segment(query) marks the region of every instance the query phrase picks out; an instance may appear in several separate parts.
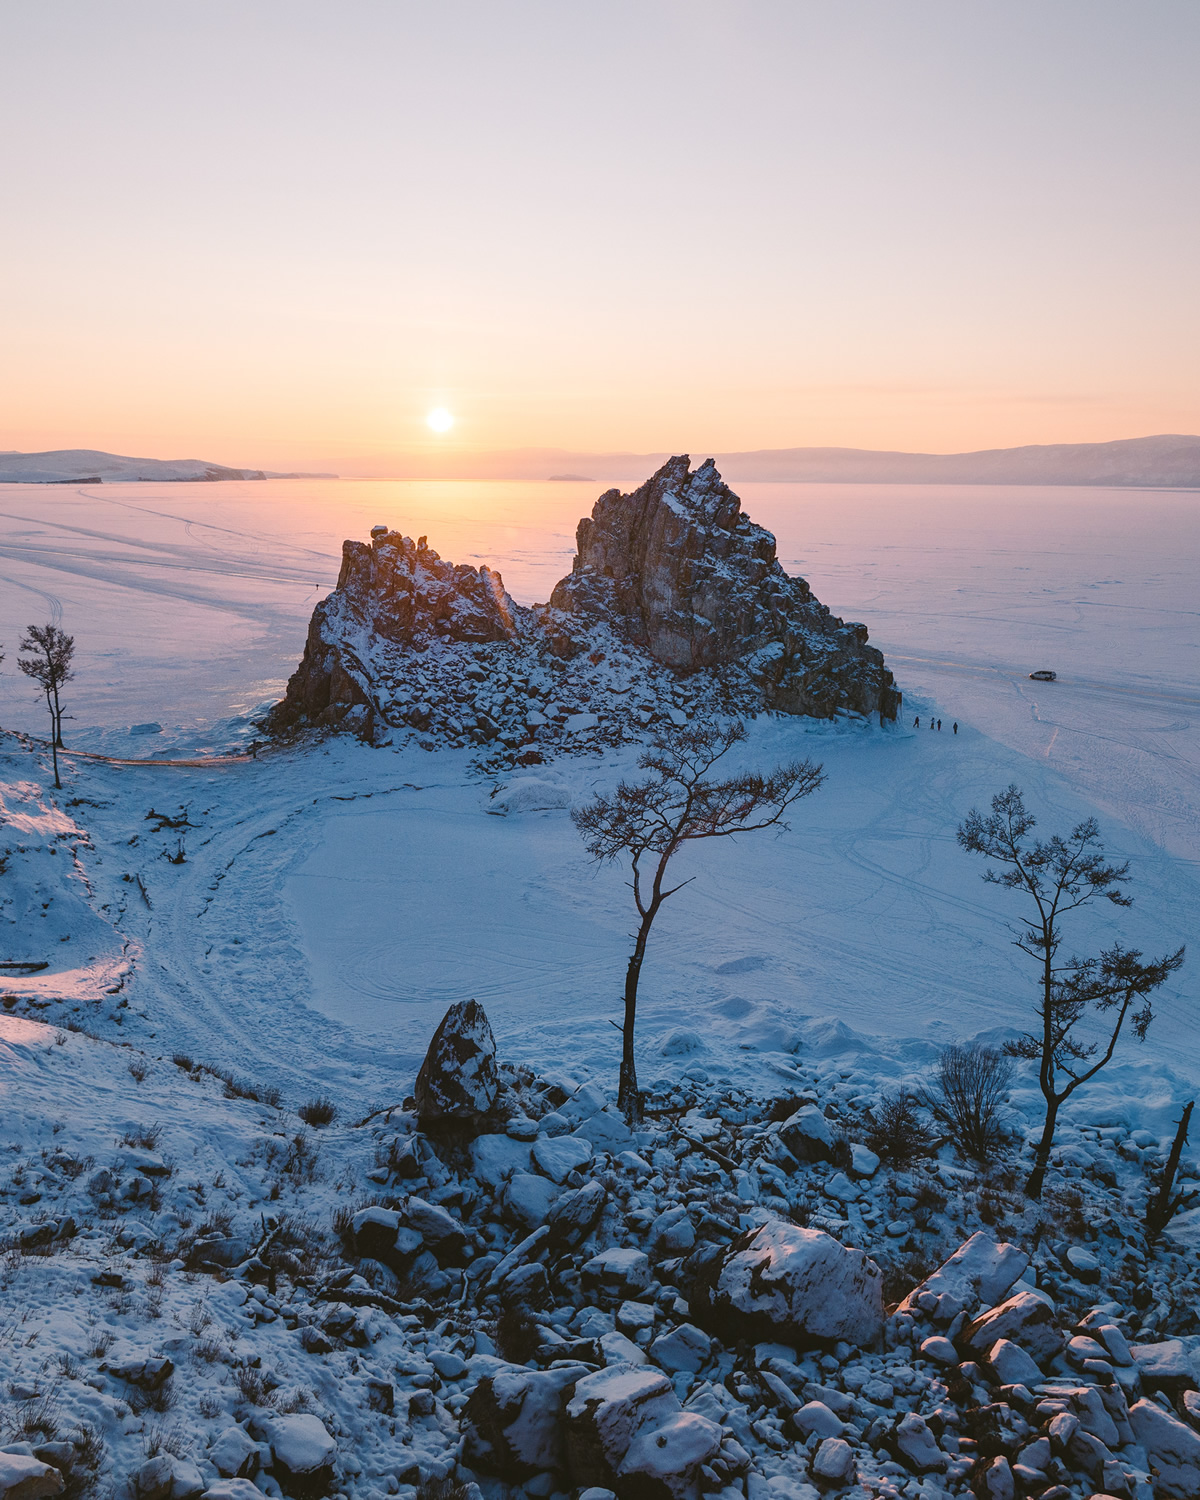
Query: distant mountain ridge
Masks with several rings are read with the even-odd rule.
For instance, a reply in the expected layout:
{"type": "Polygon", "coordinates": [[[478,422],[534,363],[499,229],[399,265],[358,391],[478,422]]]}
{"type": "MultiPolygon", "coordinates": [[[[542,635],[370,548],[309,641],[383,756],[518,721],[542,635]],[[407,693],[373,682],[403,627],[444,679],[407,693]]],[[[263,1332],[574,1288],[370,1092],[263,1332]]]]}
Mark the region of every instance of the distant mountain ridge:
{"type": "MultiPolygon", "coordinates": [[[[776,482],[1060,485],[1200,488],[1200,435],[1157,435],[1102,443],[1037,445],[946,454],[826,447],[801,447],[739,451],[705,450],[731,482],[776,482]]],[[[544,448],[465,452],[447,448],[387,458],[338,460],[343,475],[405,479],[506,480],[571,480],[613,483],[633,479],[661,466],[671,456],[665,452],[597,452],[544,448]]]]}
{"type": "Polygon", "coordinates": [[[259,469],[240,469],[195,459],[159,460],[111,454],[100,450],[77,449],[73,450],[52,450],[38,453],[0,452],[0,483],[138,482],[143,480],[165,482],[209,482],[225,480],[263,480],[273,478],[335,478],[332,474],[273,473],[259,469]]]}

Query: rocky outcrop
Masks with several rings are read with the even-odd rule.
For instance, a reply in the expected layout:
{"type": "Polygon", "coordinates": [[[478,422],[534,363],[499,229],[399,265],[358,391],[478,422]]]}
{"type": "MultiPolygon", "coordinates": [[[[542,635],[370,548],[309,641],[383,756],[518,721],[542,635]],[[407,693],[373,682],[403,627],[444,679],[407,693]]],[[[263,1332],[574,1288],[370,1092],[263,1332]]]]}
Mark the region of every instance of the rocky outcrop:
{"type": "Polygon", "coordinates": [[[414,1093],[418,1118],[425,1129],[477,1125],[494,1106],[498,1089],[495,1040],[485,1012],[476,1000],[452,1004],[435,1033],[416,1079],[414,1093]]]}
{"type": "Polygon", "coordinates": [[[694,712],[754,713],[763,709],[828,718],[841,711],[895,718],[901,697],[879,651],[867,644],[866,626],[841,621],[814,597],[806,581],[786,574],[777,559],[774,536],[751,521],[710,460],[693,471],[685,455],[672,459],[632,494],[608,491],[579,525],[574,565],[544,606],[517,606],[493,570],[447,563],[425,544],[379,526],[368,543],[346,541],[337,589],[314,610],[302,661],[270,719],[274,729],[332,724],[370,737],[399,728],[454,744],[491,744],[509,752],[639,736],[657,722],[684,722],[694,712]]]}

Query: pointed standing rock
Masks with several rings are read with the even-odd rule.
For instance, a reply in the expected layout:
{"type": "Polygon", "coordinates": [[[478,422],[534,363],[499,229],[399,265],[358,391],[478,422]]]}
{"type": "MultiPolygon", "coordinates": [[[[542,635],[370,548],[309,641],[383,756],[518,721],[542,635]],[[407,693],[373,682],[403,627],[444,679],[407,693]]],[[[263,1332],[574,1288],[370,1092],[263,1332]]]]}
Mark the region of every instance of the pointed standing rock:
{"type": "Polygon", "coordinates": [[[414,1092],[418,1117],[424,1128],[477,1124],[493,1108],[498,1090],[495,1039],[483,1008],[474,999],[451,1005],[435,1033],[416,1079],[414,1092]]]}

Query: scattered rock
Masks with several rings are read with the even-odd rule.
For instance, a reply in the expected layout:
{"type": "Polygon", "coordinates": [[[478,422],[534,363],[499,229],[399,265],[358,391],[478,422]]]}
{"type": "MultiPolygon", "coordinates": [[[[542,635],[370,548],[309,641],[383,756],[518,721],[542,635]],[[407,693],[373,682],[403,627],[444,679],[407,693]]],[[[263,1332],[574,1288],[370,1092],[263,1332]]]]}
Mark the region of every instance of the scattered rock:
{"type": "Polygon", "coordinates": [[[28,1455],[0,1452],[0,1500],[40,1500],[60,1494],[64,1488],[63,1476],[56,1467],[28,1455]]]}

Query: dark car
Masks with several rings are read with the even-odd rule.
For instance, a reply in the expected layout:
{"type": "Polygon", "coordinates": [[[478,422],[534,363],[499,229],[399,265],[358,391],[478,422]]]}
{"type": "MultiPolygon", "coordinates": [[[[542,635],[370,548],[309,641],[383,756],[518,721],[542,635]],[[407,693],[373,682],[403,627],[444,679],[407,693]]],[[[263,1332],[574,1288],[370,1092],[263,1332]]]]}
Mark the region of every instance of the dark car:
{"type": "Polygon", "coordinates": [[[1031,680],[1046,682],[1051,682],[1056,680],[1056,672],[1048,669],[1041,669],[1028,674],[1031,680]]]}

